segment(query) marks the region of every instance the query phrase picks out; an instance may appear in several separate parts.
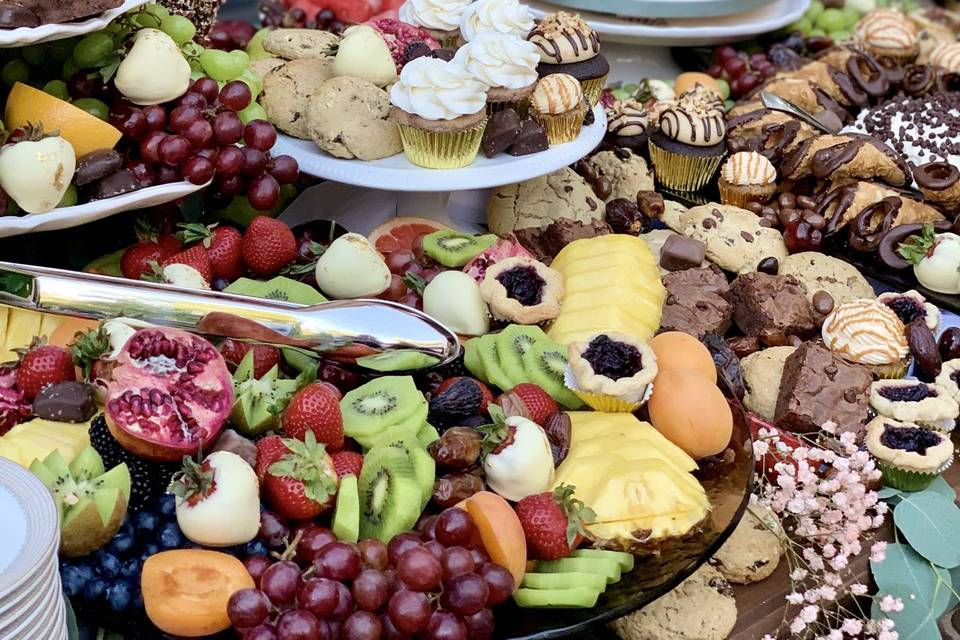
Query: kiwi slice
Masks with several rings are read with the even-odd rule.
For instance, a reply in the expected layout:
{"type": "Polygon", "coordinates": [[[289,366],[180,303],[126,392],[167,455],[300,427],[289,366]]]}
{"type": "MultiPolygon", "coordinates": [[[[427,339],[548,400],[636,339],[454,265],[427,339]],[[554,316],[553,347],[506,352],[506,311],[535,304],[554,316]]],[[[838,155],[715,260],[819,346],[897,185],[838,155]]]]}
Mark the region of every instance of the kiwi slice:
{"type": "Polygon", "coordinates": [[[345,435],[359,440],[364,439],[369,440],[390,426],[398,424],[414,415],[421,407],[426,407],[426,400],[416,387],[413,378],[408,376],[384,376],[373,380],[345,394],[340,403],[345,435]]]}
{"type": "Polygon", "coordinates": [[[279,368],[274,366],[258,380],[253,377],[253,351],[249,351],[243,358],[234,375],[234,402],[231,409],[230,422],[242,436],[256,437],[276,428],[283,408],[289,399],[302,384],[299,379],[279,379],[279,368]]]}
{"type": "Polygon", "coordinates": [[[607,585],[605,576],[598,574],[579,572],[569,573],[525,573],[521,587],[540,590],[567,589],[578,587],[586,587],[602,592],[606,591],[607,585]]]}
{"type": "Polygon", "coordinates": [[[433,442],[440,439],[440,435],[437,429],[433,426],[425,422],[417,433],[417,438],[420,442],[422,446],[427,447],[433,442]]]}
{"type": "Polygon", "coordinates": [[[358,482],[360,511],[359,528],[359,539],[376,538],[385,544],[396,535],[412,529],[421,512],[422,492],[417,480],[413,464],[403,449],[395,447],[373,447],[365,456],[360,477],[358,482]]]}
{"type": "Polygon", "coordinates": [[[422,493],[421,508],[427,504],[433,493],[434,483],[436,479],[436,467],[435,460],[426,452],[417,436],[417,432],[406,429],[391,428],[377,439],[374,448],[385,447],[394,447],[405,452],[413,466],[417,481],[422,493]]]}
{"type": "Polygon", "coordinates": [[[612,559],[618,562],[621,568],[622,573],[627,573],[633,570],[635,562],[635,558],[633,554],[625,552],[602,549],[576,549],[569,556],[573,558],[612,559]]]}
{"type": "Polygon", "coordinates": [[[551,589],[545,590],[525,588],[518,589],[512,596],[519,607],[526,608],[591,608],[596,605],[600,592],[585,586],[566,589],[551,589]]]}
{"type": "Polygon", "coordinates": [[[511,380],[518,382],[527,379],[522,359],[524,354],[533,344],[542,341],[549,341],[547,335],[537,326],[511,324],[502,330],[496,337],[497,350],[502,368],[511,380]]]}
{"type": "Polygon", "coordinates": [[[569,409],[576,409],[583,406],[583,402],[570,390],[565,386],[564,376],[567,365],[567,349],[563,345],[547,340],[532,344],[522,357],[523,364],[527,379],[531,382],[541,387],[556,401],[569,409]]]}
{"type": "Polygon", "coordinates": [[[360,516],[360,508],[358,484],[357,476],[347,475],[340,479],[335,508],[332,520],[332,530],[337,539],[346,542],[356,543],[359,538],[360,516]]]}
{"type": "Polygon", "coordinates": [[[428,412],[428,405],[425,399],[415,410],[411,415],[395,425],[390,425],[381,431],[373,432],[369,434],[360,434],[354,438],[364,449],[369,449],[376,445],[379,438],[387,432],[402,431],[406,431],[414,434],[418,433],[420,429],[426,421],[428,412]]]}
{"type": "Polygon", "coordinates": [[[233,282],[224,289],[224,293],[229,293],[259,298],[277,300],[308,305],[319,304],[328,301],[325,297],[308,284],[294,280],[285,276],[277,276],[267,281],[260,281],[247,278],[240,278],[233,282]]]}
{"type": "Polygon", "coordinates": [[[358,358],[355,360],[358,366],[380,372],[408,371],[427,368],[435,365],[440,362],[439,358],[413,349],[401,349],[358,358]]]}
{"type": "Polygon", "coordinates": [[[535,566],[535,571],[541,573],[565,573],[580,572],[598,574],[604,576],[608,584],[617,583],[621,578],[621,565],[616,559],[606,558],[574,558],[569,557],[548,561],[538,561],[535,566]]]}
{"type": "Polygon", "coordinates": [[[478,346],[478,353],[479,359],[486,374],[486,381],[504,391],[511,389],[518,382],[523,380],[514,381],[503,369],[500,360],[496,337],[491,333],[480,338],[480,342],[478,346]]]}
{"type": "Polygon", "coordinates": [[[496,235],[488,234],[478,236],[448,229],[442,229],[429,234],[423,238],[423,249],[425,254],[443,265],[452,268],[457,268],[465,265],[476,256],[494,244],[498,239],[496,235]]]}
{"type": "Polygon", "coordinates": [[[481,338],[474,338],[469,340],[465,343],[463,348],[464,352],[464,365],[473,376],[479,379],[486,381],[486,372],[484,369],[479,357],[479,349],[481,342],[481,338]]]}

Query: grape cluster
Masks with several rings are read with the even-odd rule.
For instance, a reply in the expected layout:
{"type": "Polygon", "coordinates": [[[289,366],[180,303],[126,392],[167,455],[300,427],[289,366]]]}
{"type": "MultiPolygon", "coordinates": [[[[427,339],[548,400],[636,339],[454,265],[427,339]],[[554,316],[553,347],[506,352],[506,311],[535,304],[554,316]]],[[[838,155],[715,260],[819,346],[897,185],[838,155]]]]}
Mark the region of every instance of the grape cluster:
{"type": "Polygon", "coordinates": [[[826,3],[819,0],[813,0],[807,10],[801,18],[787,27],[788,31],[797,31],[808,37],[815,38],[829,38],[834,41],[840,41],[851,37],[854,29],[861,16],[861,12],[854,6],[843,3],[838,3],[842,6],[826,6],[827,4],[836,5],[836,2],[826,3]]]}
{"type": "Polygon", "coordinates": [[[250,23],[240,20],[220,20],[215,23],[207,37],[207,43],[211,48],[228,51],[239,49],[245,49],[256,33],[255,27],[250,23]]]}
{"type": "Polygon", "coordinates": [[[731,97],[735,99],[751,92],[768,78],[776,74],[776,68],[764,52],[750,54],[744,51],[740,51],[729,45],[724,45],[716,48],[714,52],[714,64],[708,68],[707,73],[715,78],[727,80],[730,87],[731,97]]]}
{"type": "Polygon", "coordinates": [[[62,585],[67,596],[95,606],[108,608],[116,613],[143,612],[143,602],[140,592],[140,576],[143,564],[147,558],[159,552],[186,547],[188,542],[177,524],[175,510],[175,497],[168,493],[158,500],[152,509],[129,515],[127,520],[111,541],[102,549],[90,556],[62,561],[60,567],[62,585]]]}
{"type": "Polygon", "coordinates": [[[175,104],[140,107],[119,100],[110,111],[110,122],[135,144],[128,152],[127,166],[143,186],[173,182],[182,177],[195,184],[201,185],[213,180],[213,196],[227,199],[244,193],[255,209],[267,210],[278,204],[281,184],[292,183],[298,177],[298,165],[292,157],[283,155],[271,158],[270,151],[277,138],[276,129],[266,120],[253,120],[244,125],[239,113],[252,102],[252,92],[245,82],[238,80],[227,82],[221,89],[214,79],[203,77],[196,80],[188,91],[175,104]]]}
{"type": "Polygon", "coordinates": [[[379,298],[400,303],[413,308],[422,309],[422,292],[424,287],[444,269],[424,253],[422,242],[425,234],[415,238],[412,243],[412,251],[401,250],[390,253],[385,256],[385,261],[391,273],[391,282],[388,288],[378,296],[379,298]]]}
{"type": "Polygon", "coordinates": [[[339,19],[334,11],[330,8],[320,9],[312,18],[301,8],[297,7],[290,9],[280,2],[273,0],[263,0],[258,7],[262,26],[271,27],[318,29],[340,34],[349,26],[345,21],[339,19]]]}
{"type": "MultiPolygon", "coordinates": [[[[476,527],[468,512],[453,508],[422,520],[417,532],[399,534],[386,545],[375,539],[366,539],[354,544],[338,541],[331,531],[312,524],[301,529],[286,552],[274,561],[265,556],[252,556],[244,562],[257,587],[233,593],[226,610],[231,621],[244,640],[295,640],[319,638],[341,638],[345,640],[397,640],[415,635],[431,640],[484,640],[492,636],[495,621],[491,608],[508,600],[515,586],[510,571],[492,562],[480,545],[476,527]]],[[[271,545],[286,535],[286,527],[272,515],[262,520],[261,535],[271,545]]]]}

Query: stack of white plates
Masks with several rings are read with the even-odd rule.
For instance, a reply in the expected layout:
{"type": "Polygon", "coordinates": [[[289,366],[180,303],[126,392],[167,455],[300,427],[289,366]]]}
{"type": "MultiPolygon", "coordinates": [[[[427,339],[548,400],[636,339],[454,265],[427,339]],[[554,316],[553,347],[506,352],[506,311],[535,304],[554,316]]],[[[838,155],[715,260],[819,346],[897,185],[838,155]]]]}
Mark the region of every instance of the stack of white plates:
{"type": "Polygon", "coordinates": [[[49,491],[36,477],[18,465],[0,457],[0,529],[3,542],[0,546],[0,640],[67,640],[66,614],[58,568],[59,525],[57,509],[49,491]]]}

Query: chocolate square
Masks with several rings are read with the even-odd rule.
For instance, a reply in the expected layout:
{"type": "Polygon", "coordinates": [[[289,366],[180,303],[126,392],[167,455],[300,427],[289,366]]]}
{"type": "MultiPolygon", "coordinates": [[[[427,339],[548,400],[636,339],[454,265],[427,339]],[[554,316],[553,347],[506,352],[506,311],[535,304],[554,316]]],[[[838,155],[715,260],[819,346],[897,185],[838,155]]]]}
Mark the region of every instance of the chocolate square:
{"type": "Polygon", "coordinates": [[[697,268],[671,272],[663,277],[663,283],[668,292],[662,310],[661,331],[681,331],[701,339],[705,334],[712,333],[723,335],[730,328],[732,308],[730,301],[730,287],[723,272],[713,264],[705,268],[697,268]]]}
{"type": "Polygon", "coordinates": [[[766,336],[774,334],[786,337],[793,335],[803,338],[811,337],[817,329],[811,307],[807,299],[803,286],[791,275],[771,275],[759,272],[740,274],[731,285],[734,306],[733,317],[738,327],[748,336],[766,336]]]}
{"type": "Polygon", "coordinates": [[[700,267],[705,258],[706,245],[699,240],[678,234],[673,234],[668,237],[662,247],[660,254],[660,266],[669,271],[678,271],[700,267]]]}

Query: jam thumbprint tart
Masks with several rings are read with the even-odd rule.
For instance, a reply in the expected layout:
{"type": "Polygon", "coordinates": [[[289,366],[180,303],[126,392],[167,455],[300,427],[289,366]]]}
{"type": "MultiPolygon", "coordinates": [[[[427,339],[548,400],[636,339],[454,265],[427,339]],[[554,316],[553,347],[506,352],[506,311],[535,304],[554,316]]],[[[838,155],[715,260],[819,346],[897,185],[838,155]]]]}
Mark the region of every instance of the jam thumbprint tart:
{"type": "Polygon", "coordinates": [[[940,313],[936,306],[926,301],[925,297],[915,290],[910,290],[905,292],[886,292],[879,295],[877,299],[894,311],[905,326],[917,319],[922,319],[926,325],[932,332],[936,332],[940,322],[940,313]]]}
{"type": "Polygon", "coordinates": [[[904,491],[919,491],[929,486],[952,462],[954,447],[947,435],[924,428],[909,422],[901,422],[879,415],[867,425],[866,447],[876,460],[886,485],[904,491]]]}
{"type": "Polygon", "coordinates": [[[559,314],[564,291],[563,277],[559,272],[532,258],[518,256],[499,261],[487,269],[480,287],[480,293],[489,306],[492,314],[496,319],[521,324],[536,324],[556,318],[559,314]]]}
{"type": "Polygon", "coordinates": [[[881,380],[872,384],[870,394],[870,406],[881,416],[897,420],[915,423],[923,427],[947,432],[954,428],[956,418],[960,415],[960,406],[947,389],[937,385],[909,379],[881,380]]]}
{"type": "Polygon", "coordinates": [[[641,406],[658,371],[657,358],[652,348],[644,341],[616,332],[595,334],[585,341],[570,343],[568,350],[569,366],[566,377],[566,384],[585,402],[595,410],[607,412],[631,412],[641,406]]]}

